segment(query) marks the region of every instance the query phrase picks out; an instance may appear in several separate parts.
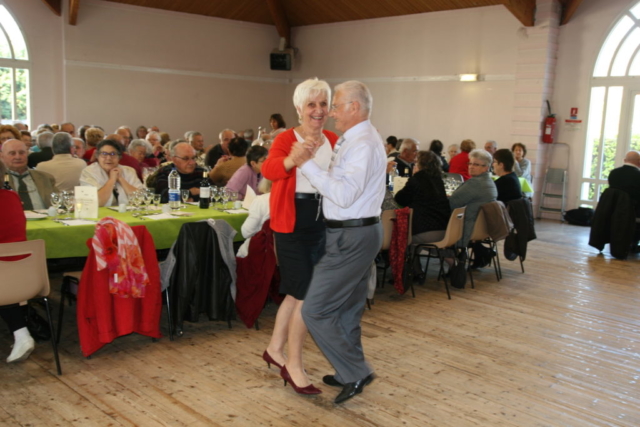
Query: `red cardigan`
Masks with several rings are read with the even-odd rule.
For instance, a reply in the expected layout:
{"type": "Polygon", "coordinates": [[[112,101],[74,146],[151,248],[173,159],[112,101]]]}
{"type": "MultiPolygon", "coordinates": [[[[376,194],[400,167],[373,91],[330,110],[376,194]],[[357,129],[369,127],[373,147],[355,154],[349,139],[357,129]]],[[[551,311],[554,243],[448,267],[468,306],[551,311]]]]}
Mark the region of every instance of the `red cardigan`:
{"type": "MultiPolygon", "coordinates": [[[[270,212],[271,230],[282,233],[290,233],[294,231],[296,214],[294,197],[296,186],[296,166],[287,172],[284,167],[284,159],[289,155],[292,146],[297,140],[293,128],[291,128],[276,137],[269,151],[268,157],[262,166],[261,172],[265,178],[273,181],[270,199],[270,212]]],[[[337,135],[331,131],[323,130],[323,133],[329,141],[332,148],[334,147],[338,139],[337,135]]]]}
{"type": "Polygon", "coordinates": [[[470,178],[468,169],[469,157],[469,152],[462,152],[450,159],[449,169],[449,173],[456,173],[462,175],[466,182],[470,178]]]}

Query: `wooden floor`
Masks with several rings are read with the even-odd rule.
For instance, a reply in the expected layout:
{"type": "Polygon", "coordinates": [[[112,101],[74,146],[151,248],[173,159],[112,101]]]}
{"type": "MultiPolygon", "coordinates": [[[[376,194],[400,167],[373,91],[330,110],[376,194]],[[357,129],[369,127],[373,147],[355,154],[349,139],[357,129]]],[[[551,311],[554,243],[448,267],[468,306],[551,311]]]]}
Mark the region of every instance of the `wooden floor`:
{"type": "MultiPolygon", "coordinates": [[[[276,308],[268,307],[261,318],[261,331],[249,330],[236,321],[230,331],[222,321],[186,325],[185,336],[171,343],[168,338],[153,343],[150,339],[134,335],[120,338],[88,359],[81,357],[73,315],[66,316],[61,347],[63,376],[56,376],[49,344],[39,344],[29,360],[16,365],[0,364],[0,425],[155,426],[265,425],[286,426],[640,426],[640,319],[639,256],[620,262],[587,246],[588,229],[546,221],[537,223],[538,239],[531,243],[523,275],[518,264],[503,260],[504,279],[498,283],[491,269],[477,274],[476,289],[454,290],[450,301],[431,271],[426,286],[416,286],[416,298],[397,295],[389,284],[377,294],[373,310],[364,312],[363,329],[365,352],[378,377],[363,393],[339,407],[331,403],[338,390],[321,384],[321,377],[333,371],[312,340],[307,340],[305,352],[308,375],[324,391],[319,397],[303,398],[284,385],[276,369],[269,369],[260,357],[269,340],[276,308]]],[[[11,340],[6,331],[0,333],[0,357],[6,358],[11,340]]]]}

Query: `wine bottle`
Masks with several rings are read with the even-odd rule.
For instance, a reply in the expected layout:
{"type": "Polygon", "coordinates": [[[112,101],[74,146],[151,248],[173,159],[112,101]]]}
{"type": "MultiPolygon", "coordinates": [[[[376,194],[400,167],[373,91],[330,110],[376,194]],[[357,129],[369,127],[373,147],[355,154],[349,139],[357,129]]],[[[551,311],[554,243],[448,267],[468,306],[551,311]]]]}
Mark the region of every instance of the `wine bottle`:
{"type": "Polygon", "coordinates": [[[203,178],[200,184],[199,207],[201,209],[208,209],[210,204],[210,184],[208,178],[208,174],[206,170],[203,173],[203,178]]]}

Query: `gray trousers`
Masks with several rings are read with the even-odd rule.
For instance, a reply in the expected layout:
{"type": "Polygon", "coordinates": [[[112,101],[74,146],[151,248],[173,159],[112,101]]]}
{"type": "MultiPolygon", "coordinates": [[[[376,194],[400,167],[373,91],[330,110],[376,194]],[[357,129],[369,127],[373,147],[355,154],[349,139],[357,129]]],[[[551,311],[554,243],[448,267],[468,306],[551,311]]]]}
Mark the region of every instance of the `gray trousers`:
{"type": "Polygon", "coordinates": [[[312,280],[302,308],[302,316],[312,336],[321,350],[336,370],[335,378],[342,383],[354,382],[364,378],[373,371],[365,361],[361,340],[361,320],[366,303],[368,279],[371,273],[371,265],[382,244],[382,225],[378,224],[362,227],[327,229],[326,248],[325,254],[315,267],[312,280]]]}

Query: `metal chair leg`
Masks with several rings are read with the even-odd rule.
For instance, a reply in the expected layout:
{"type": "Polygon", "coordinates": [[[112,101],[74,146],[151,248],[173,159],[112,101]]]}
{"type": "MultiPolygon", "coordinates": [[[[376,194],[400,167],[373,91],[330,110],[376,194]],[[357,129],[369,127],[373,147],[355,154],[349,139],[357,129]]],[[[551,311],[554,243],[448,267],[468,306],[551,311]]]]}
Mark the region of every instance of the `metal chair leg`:
{"type": "Polygon", "coordinates": [[[51,336],[51,340],[57,372],[58,375],[62,375],[61,367],[59,359],[57,344],[57,339],[53,325],[51,312],[48,299],[47,297],[44,297],[43,300],[44,301],[47,315],[47,319],[49,323],[50,330],[51,336]]]}
{"type": "Polygon", "coordinates": [[[450,292],[447,278],[444,273],[444,269],[443,266],[445,262],[443,252],[439,249],[438,248],[438,253],[440,261],[440,274],[444,280],[445,284],[445,288],[447,293],[448,299],[451,300],[451,296],[450,292]]]}
{"type": "Polygon", "coordinates": [[[166,303],[168,318],[170,341],[174,341],[174,327],[172,319],[171,308],[170,298],[169,293],[169,288],[168,288],[163,292],[165,293],[166,303]]]}
{"type": "Polygon", "coordinates": [[[59,344],[60,337],[62,332],[63,314],[64,310],[65,296],[69,298],[67,294],[69,291],[69,286],[68,277],[64,277],[62,282],[61,291],[60,304],[58,318],[57,334],[56,339],[56,344],[59,344]]]}
{"type": "Polygon", "coordinates": [[[520,266],[521,264],[521,269],[523,274],[525,273],[525,269],[524,268],[522,256],[519,256],[520,266]]]}

